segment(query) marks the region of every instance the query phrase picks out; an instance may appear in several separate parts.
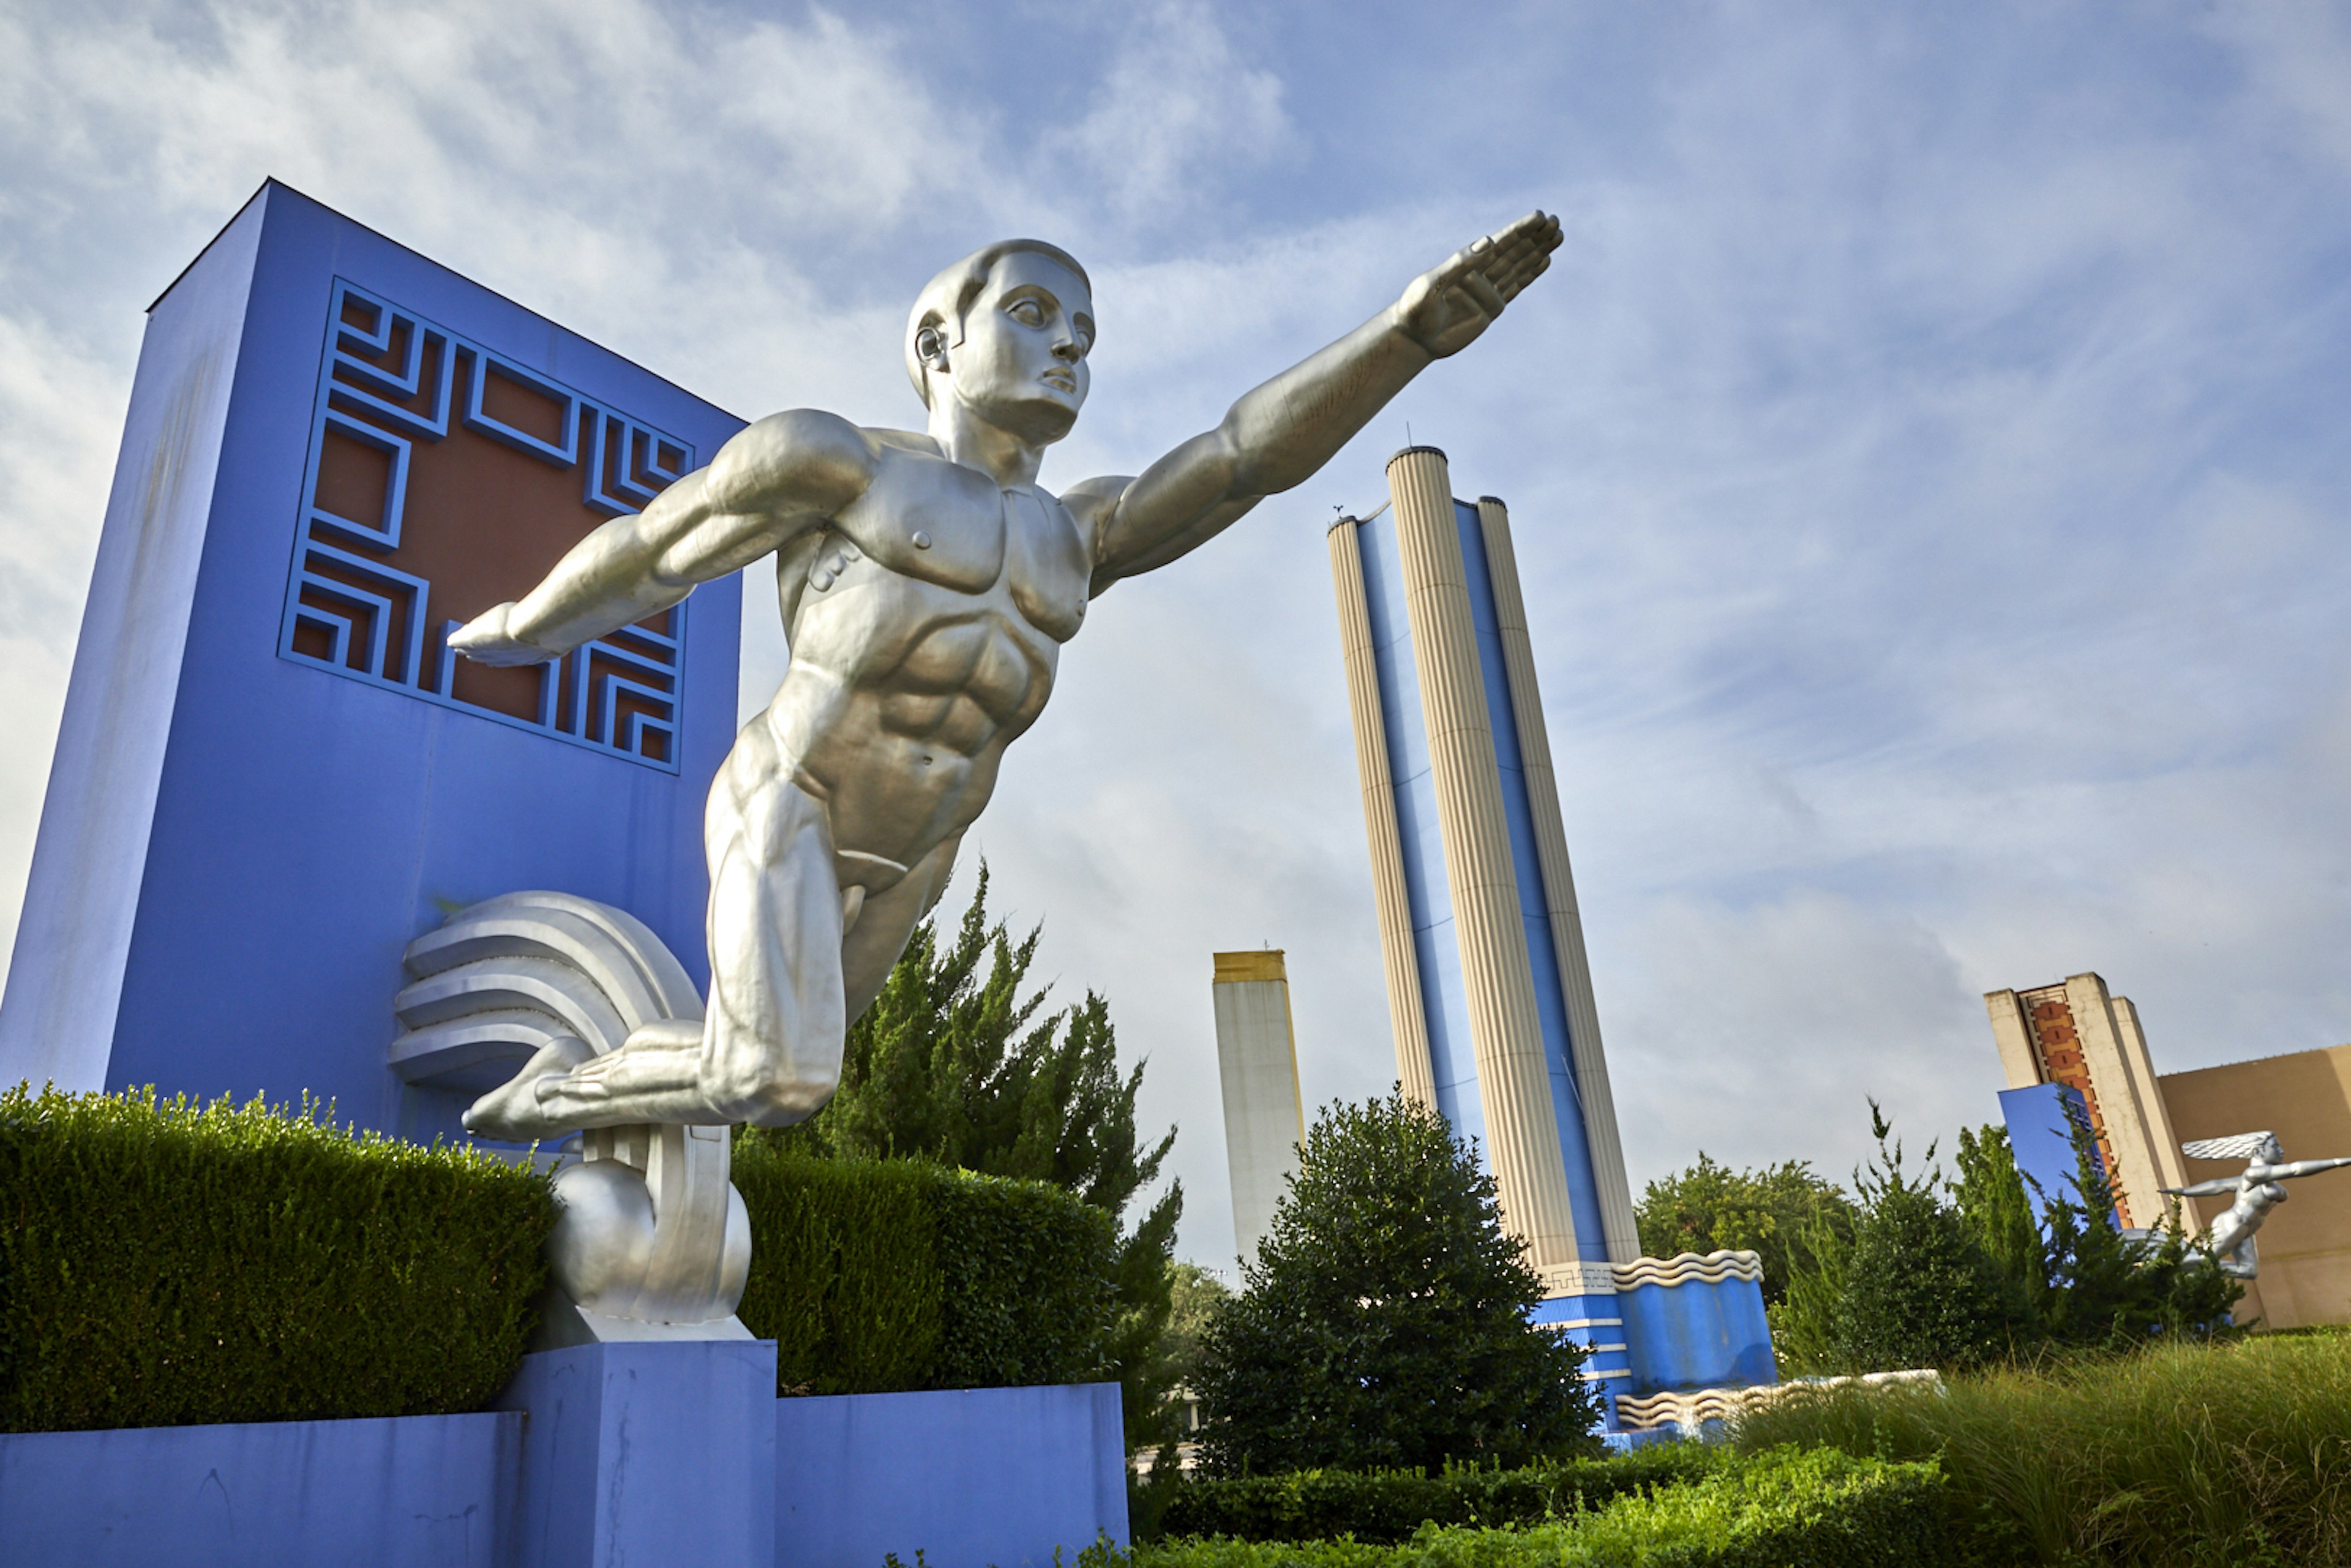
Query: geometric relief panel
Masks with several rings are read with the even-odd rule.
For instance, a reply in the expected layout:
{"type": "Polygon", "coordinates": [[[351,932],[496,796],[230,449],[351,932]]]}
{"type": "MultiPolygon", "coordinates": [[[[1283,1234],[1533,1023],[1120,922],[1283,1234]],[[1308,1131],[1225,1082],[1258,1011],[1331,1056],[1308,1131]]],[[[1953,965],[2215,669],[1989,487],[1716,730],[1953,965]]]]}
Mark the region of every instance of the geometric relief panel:
{"type": "Polygon", "coordinates": [[[526,594],[569,549],[606,519],[639,510],[695,464],[692,446],[375,295],[337,279],[311,432],[297,547],[279,644],[282,657],[676,773],[684,604],[622,629],[544,665],[498,669],[469,663],[447,648],[447,635],[484,611],[526,594]]]}

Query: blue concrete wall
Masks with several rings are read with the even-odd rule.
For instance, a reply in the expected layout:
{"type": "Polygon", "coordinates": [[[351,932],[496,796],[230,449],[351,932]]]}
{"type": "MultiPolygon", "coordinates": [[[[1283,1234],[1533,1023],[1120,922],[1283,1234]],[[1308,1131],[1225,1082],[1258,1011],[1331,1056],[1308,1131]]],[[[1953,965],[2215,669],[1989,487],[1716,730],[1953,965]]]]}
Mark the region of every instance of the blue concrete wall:
{"type": "Polygon", "coordinates": [[[877,1568],[893,1550],[911,1567],[917,1548],[935,1568],[1045,1568],[1060,1547],[1065,1565],[1101,1534],[1124,1544],[1127,1526],[1119,1389],[1110,1385],[778,1400],[773,1342],[602,1344],[530,1355],[494,1414],[0,1436],[0,1562],[119,1568],[246,1568],[249,1564],[367,1564],[392,1568],[582,1568],[626,1563],[689,1564],[694,1568],[877,1568]]]}
{"type": "Polygon", "coordinates": [[[257,1564],[370,1564],[379,1568],[502,1568],[510,1561],[501,1531],[518,1476],[524,1418],[519,1413],[0,1435],[0,1562],[96,1568],[252,1568],[257,1564]]]}
{"type": "MultiPolygon", "coordinates": [[[[700,979],[705,880],[700,839],[704,796],[736,729],[739,581],[706,585],[687,605],[670,754],[658,764],[361,677],[287,652],[288,587],[319,541],[308,485],[320,432],[332,303],[344,284],[398,308],[583,407],[619,412],[684,444],[688,463],[705,461],[742,423],[650,372],[283,187],[270,184],[219,244],[157,306],[159,329],[183,290],[233,293],[243,304],[225,412],[208,507],[179,523],[117,490],[99,549],[102,563],[136,551],[145,528],[200,528],[197,568],[179,603],[186,622],[151,818],[112,826],[147,838],[136,865],[109,867],[65,827],[103,758],[60,747],[0,1026],[0,1080],[44,1068],[41,1018],[59,1016],[50,988],[73,977],[76,928],[46,916],[93,877],[136,908],[116,994],[107,997],[99,1040],[65,1086],[332,1097],[340,1118],[421,1137],[453,1130],[465,1096],[402,1086],[385,1066],[403,946],[463,904],[521,888],[551,888],[619,905],[646,922],[700,979]]],[[[105,642],[138,576],[99,571],[66,707],[69,733],[137,682],[144,651],[105,642]]],[[[152,426],[171,378],[147,375],[145,357],[130,425],[152,426]]]]}
{"type": "MultiPolygon", "coordinates": [[[[1999,1098],[2013,1157],[2038,1219],[2045,1225],[2049,1205],[2061,1198],[2080,1207],[2079,1166],[2072,1138],[2072,1127],[2089,1128],[2087,1103],[2078,1089],[2063,1083],[2051,1082],[2000,1092],[1999,1098]]],[[[2103,1160],[2094,1142],[2090,1155],[2103,1172],[2103,1160]]]]}
{"type": "Polygon", "coordinates": [[[795,1568],[876,1568],[891,1552],[911,1568],[918,1549],[935,1568],[1050,1568],[1057,1547],[1066,1566],[1101,1534],[1123,1546],[1128,1528],[1120,1391],[1116,1384],[785,1399],[778,1404],[776,1533],[783,1561],[795,1568]]]}

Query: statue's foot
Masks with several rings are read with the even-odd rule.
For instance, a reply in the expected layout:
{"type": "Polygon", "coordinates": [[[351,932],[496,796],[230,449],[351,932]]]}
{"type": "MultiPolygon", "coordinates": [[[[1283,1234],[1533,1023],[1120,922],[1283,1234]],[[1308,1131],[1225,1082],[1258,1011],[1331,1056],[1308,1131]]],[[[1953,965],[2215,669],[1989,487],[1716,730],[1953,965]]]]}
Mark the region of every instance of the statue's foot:
{"type": "Polygon", "coordinates": [[[534,1054],[510,1081],[476,1100],[462,1118],[467,1132],[499,1141],[524,1142],[557,1136],[577,1130],[549,1107],[546,1092],[573,1070],[593,1061],[596,1053],[584,1041],[568,1037],[552,1041],[534,1054]]]}

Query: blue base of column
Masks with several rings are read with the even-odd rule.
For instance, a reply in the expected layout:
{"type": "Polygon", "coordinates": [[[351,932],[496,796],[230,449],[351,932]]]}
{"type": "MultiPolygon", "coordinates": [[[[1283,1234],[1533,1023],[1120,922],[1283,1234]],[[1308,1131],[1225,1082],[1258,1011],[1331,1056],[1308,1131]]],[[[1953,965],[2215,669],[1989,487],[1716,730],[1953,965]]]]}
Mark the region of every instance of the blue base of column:
{"type": "Polygon", "coordinates": [[[1633,1372],[1631,1394],[1645,1395],[1661,1391],[1765,1385],[1777,1381],[1769,1328],[1758,1281],[1735,1278],[1710,1281],[1691,1277],[1676,1283],[1640,1283],[1618,1295],[1633,1372]]]}
{"type": "Polygon", "coordinates": [[[1583,1375],[1586,1381],[1597,1385],[1601,1398],[1602,1422],[1599,1430],[1604,1434],[1621,1430],[1613,1396],[1631,1391],[1634,1375],[1624,1321],[1617,1298],[1613,1292],[1550,1298],[1539,1302],[1530,1314],[1530,1322],[1553,1329],[1589,1351],[1583,1375]]]}

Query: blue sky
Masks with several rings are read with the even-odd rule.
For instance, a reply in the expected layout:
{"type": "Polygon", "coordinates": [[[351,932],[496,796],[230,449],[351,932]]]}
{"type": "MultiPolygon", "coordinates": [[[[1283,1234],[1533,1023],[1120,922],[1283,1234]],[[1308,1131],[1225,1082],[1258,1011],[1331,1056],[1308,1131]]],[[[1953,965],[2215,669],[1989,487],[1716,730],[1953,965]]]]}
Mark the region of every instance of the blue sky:
{"type": "MultiPolygon", "coordinates": [[[[21,888],[145,305],[264,176],[274,175],[745,414],[811,404],[880,424],[917,423],[896,346],[906,303],[935,267],[992,237],[1036,233],[1087,260],[1102,323],[1092,404],[1046,481],[1137,469],[1265,377],[1366,317],[1455,246],[1537,205],[1564,216],[1558,263],[1483,342],[1428,373],[1323,473],[1189,560],[1106,595],[973,839],[1066,995],[1107,993],[1156,1123],[1179,1122],[1187,1252],[1213,1261],[1230,1246],[1207,982],[1214,948],[1287,947],[1309,1099],[1376,1092],[1394,1076],[1322,529],[1336,506],[1367,507],[1405,431],[1449,451],[1458,489],[1510,500],[1635,1186],[1695,1155],[1852,1165],[1876,1093],[1916,1142],[1994,1115],[1999,1072],[1978,994],[2094,968],[2138,1002],[2160,1071],[2351,1039],[2351,632],[2344,519],[2351,468],[2351,13],[2337,5],[877,5],[853,9],[512,0],[496,6],[30,5],[0,11],[0,920],[21,888]]],[[[746,684],[773,685],[782,639],[754,613],[746,684]]]]}

